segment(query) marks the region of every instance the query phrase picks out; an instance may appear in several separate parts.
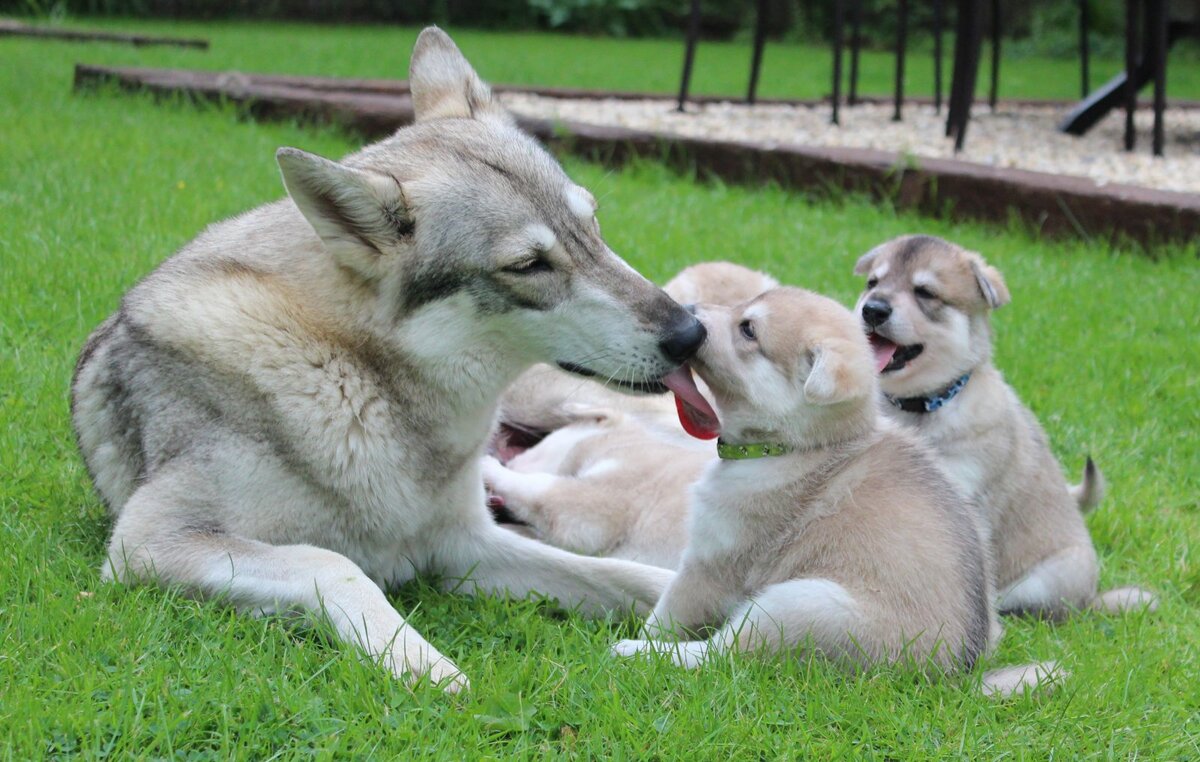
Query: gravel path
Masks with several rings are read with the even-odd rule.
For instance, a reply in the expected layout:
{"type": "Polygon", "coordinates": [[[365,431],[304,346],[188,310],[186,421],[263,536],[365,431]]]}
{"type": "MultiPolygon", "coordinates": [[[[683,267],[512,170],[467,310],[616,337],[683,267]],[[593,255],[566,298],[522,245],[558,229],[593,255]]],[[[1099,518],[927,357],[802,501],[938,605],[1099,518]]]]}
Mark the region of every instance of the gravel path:
{"type": "Polygon", "coordinates": [[[789,144],[870,148],[928,157],[955,158],[976,163],[1092,178],[1097,184],[1120,183],[1174,191],[1200,192],[1200,110],[1170,109],[1166,112],[1167,141],[1165,158],[1151,156],[1152,112],[1143,108],[1137,113],[1138,145],[1133,155],[1122,151],[1124,112],[1114,112],[1082,138],[1060,134],[1055,128],[1063,113],[1057,107],[1001,105],[994,114],[984,103],[976,106],[963,153],[955,157],[951,140],[943,137],[945,116],[935,114],[932,106],[907,104],[903,123],[892,122],[892,105],[863,105],[842,108],[842,127],[830,125],[830,106],[756,105],[721,103],[693,105],[685,115],[677,113],[672,102],[661,100],[591,100],[561,99],[509,92],[500,97],[510,110],[528,116],[563,119],[713,139],[750,140],[789,144]]]}

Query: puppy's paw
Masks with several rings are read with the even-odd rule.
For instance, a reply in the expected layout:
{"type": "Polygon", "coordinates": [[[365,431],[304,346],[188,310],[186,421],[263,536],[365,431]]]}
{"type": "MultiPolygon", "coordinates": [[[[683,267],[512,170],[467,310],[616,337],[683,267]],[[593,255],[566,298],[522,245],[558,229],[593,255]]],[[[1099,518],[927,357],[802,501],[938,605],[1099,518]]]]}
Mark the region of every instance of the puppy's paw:
{"type": "Polygon", "coordinates": [[[495,492],[498,482],[503,482],[509,472],[507,468],[496,458],[489,455],[482,457],[481,466],[482,475],[485,486],[491,491],[495,492]]]}
{"type": "Polygon", "coordinates": [[[644,654],[649,654],[654,652],[653,646],[651,641],[645,640],[626,639],[618,642],[611,647],[611,652],[614,656],[625,657],[631,657],[644,654]]]}

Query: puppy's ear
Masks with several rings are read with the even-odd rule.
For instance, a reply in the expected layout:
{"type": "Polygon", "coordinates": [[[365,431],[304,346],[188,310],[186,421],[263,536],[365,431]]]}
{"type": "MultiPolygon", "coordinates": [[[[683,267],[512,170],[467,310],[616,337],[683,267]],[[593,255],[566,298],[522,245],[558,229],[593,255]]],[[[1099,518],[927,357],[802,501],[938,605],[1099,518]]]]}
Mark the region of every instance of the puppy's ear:
{"type": "Polygon", "coordinates": [[[807,402],[816,405],[831,405],[863,395],[866,383],[862,377],[862,368],[856,368],[854,347],[846,340],[830,340],[816,346],[813,352],[813,366],[804,385],[804,397],[807,402]]]}
{"type": "Polygon", "coordinates": [[[451,118],[496,119],[510,121],[508,114],[494,99],[490,89],[479,77],[449,36],[435,25],[424,29],[416,41],[410,63],[409,82],[415,117],[417,122],[451,118]]]}
{"type": "Polygon", "coordinates": [[[669,281],[663,288],[666,294],[679,304],[694,304],[700,300],[700,292],[690,272],[686,268],[669,281]]]}
{"type": "Polygon", "coordinates": [[[970,258],[970,266],[979,288],[989,309],[997,309],[1011,302],[1010,294],[1002,276],[997,269],[989,265],[978,255],[972,254],[970,258]]]}
{"type": "Polygon", "coordinates": [[[403,188],[393,177],[349,167],[297,149],[284,147],[275,153],[284,184],[293,201],[336,260],[369,280],[379,277],[383,253],[413,233],[413,223],[405,201],[403,188]]]}
{"type": "Polygon", "coordinates": [[[861,256],[856,262],[854,268],[854,274],[862,276],[868,274],[872,266],[874,261],[881,252],[884,247],[882,245],[874,248],[861,256]]]}

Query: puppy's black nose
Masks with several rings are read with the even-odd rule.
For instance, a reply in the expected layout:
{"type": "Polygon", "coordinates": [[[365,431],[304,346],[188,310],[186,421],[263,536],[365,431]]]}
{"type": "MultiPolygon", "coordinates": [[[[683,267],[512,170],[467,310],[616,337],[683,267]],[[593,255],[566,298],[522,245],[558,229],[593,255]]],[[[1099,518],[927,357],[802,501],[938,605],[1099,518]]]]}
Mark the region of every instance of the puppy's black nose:
{"type": "Polygon", "coordinates": [[[690,313],[672,329],[659,343],[659,348],[670,361],[677,364],[681,364],[691,357],[705,340],[707,333],[703,324],[690,313]]]}
{"type": "Polygon", "coordinates": [[[873,299],[866,302],[863,306],[861,311],[863,320],[869,327],[873,328],[878,326],[885,322],[890,316],[892,312],[892,308],[888,302],[876,299],[873,299]]]}

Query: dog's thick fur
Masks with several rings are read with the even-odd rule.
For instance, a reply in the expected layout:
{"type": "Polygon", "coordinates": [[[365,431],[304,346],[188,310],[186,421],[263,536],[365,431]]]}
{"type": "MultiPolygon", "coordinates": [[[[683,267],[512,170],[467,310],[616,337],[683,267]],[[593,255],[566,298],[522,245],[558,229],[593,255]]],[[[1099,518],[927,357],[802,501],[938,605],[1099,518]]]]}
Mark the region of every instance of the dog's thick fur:
{"type": "Polygon", "coordinates": [[[625,561],[578,557],[497,528],[486,509],[479,466],[501,390],[534,362],[560,363],[632,390],[664,391],[658,380],[685,358],[704,337],[697,321],[605,246],[594,215],[595,203],[535,142],[515,128],[447,35],[432,27],[421,34],[412,56],[410,79],[417,123],[336,163],[290,148],[277,153],[289,197],[213,226],[137,285],[85,344],[73,383],[73,424],[94,483],[116,518],[104,573],[126,581],[161,581],[256,612],[298,609],[323,612],[344,640],[358,644],[397,675],[424,676],[457,690],[466,678],[393,609],[382,591],[428,571],[465,591],[540,592],[588,611],[654,603],[672,574],[625,561]]]}
{"type": "MultiPolygon", "coordinates": [[[[685,546],[689,488],[715,454],[712,446],[692,438],[681,429],[671,397],[636,397],[618,394],[594,382],[584,381],[544,365],[527,371],[506,391],[501,403],[501,427],[534,434],[551,433],[530,449],[512,457],[504,446],[497,448],[500,459],[489,459],[484,468],[485,482],[508,516],[525,524],[535,537],[565,549],[675,568],[685,546]]],[[[717,261],[688,266],[663,287],[677,302],[734,306],[778,285],[771,276],[731,263],[717,261]]]]}
{"type": "Polygon", "coordinates": [[[834,301],[796,288],[775,289],[734,309],[702,306],[696,312],[708,330],[708,339],[691,362],[698,375],[707,382],[720,417],[722,438],[730,444],[779,443],[795,448],[784,456],[714,462],[694,489],[689,541],[678,573],[645,625],[649,640],[622,641],[614,647],[619,655],[661,651],[687,667],[701,664],[715,652],[806,649],[854,667],[906,659],[950,670],[972,666],[998,635],[984,548],[972,511],[918,439],[878,417],[876,378],[868,344],[854,315],[834,301]],[[706,640],[674,642],[675,633],[716,627],[706,640]]]}
{"type": "Polygon", "coordinates": [[[1074,609],[1090,606],[1111,610],[1153,604],[1151,595],[1135,588],[1116,590],[1097,597],[1098,560],[1081,513],[1097,504],[1104,488],[1100,474],[1089,461],[1081,486],[1069,488],[1035,417],[1020,401],[993,364],[989,312],[1010,302],[1009,291],[1000,273],[979,255],[944,240],[927,236],[904,236],[881,245],[859,258],[854,271],[869,278],[856,308],[873,343],[898,346],[897,357],[907,348],[921,346],[920,352],[899,367],[881,372],[881,390],[896,398],[926,396],[944,389],[968,372],[971,377],[958,395],[931,413],[907,412],[885,403],[884,408],[892,419],[919,435],[937,450],[941,464],[981,511],[982,525],[989,538],[1001,611],[1059,617],[1074,609]]]}

